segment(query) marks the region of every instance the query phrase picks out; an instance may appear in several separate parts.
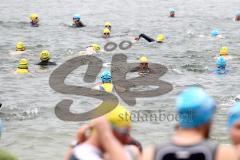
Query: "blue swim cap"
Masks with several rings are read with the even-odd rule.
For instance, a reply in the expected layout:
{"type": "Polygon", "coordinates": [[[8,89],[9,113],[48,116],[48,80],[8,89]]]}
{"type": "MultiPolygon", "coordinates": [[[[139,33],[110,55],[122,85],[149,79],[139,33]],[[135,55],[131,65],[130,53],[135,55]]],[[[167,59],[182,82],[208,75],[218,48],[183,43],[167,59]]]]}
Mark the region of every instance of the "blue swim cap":
{"type": "Polygon", "coordinates": [[[240,121],[240,104],[239,102],[237,103],[229,110],[228,117],[228,126],[229,128],[233,127],[233,126],[236,122],[240,121]]]}
{"type": "Polygon", "coordinates": [[[103,83],[108,83],[112,82],[112,77],[110,71],[106,70],[101,74],[101,79],[103,83]]]}
{"type": "Polygon", "coordinates": [[[216,105],[214,101],[202,88],[195,87],[191,87],[186,89],[177,97],[177,99],[176,106],[179,117],[179,123],[180,127],[185,128],[196,128],[200,126],[205,124],[211,120],[215,111],[216,105]]]}
{"type": "Polygon", "coordinates": [[[225,68],[227,63],[224,57],[222,56],[221,56],[217,58],[216,64],[218,68],[223,68],[224,69],[225,68]]]}
{"type": "Polygon", "coordinates": [[[169,11],[170,12],[174,12],[177,11],[173,8],[170,8],[169,11]]]}
{"type": "Polygon", "coordinates": [[[81,18],[79,14],[75,14],[73,17],[73,19],[81,20],[79,19],[81,18]]]}
{"type": "Polygon", "coordinates": [[[211,36],[214,37],[218,36],[219,35],[219,31],[218,30],[215,30],[211,31],[211,36]]]}

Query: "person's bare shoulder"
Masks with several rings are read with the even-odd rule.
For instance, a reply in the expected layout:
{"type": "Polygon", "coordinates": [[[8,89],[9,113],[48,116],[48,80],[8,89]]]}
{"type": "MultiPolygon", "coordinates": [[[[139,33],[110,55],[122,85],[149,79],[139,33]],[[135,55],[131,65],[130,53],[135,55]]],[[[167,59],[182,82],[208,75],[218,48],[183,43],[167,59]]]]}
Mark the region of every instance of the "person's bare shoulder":
{"type": "Polygon", "coordinates": [[[239,160],[239,157],[235,148],[231,145],[227,145],[223,144],[225,145],[219,145],[219,146],[216,153],[216,160],[239,160]]]}
{"type": "Polygon", "coordinates": [[[155,150],[154,146],[149,146],[148,148],[144,149],[141,157],[140,160],[153,160],[154,156],[154,152],[155,150]]]}

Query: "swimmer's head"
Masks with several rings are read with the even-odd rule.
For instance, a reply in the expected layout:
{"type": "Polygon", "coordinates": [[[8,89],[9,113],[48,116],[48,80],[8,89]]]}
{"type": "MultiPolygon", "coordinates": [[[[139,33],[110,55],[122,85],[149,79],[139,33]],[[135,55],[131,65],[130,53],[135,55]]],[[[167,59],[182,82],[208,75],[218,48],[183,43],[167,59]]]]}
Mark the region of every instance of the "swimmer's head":
{"type": "Polygon", "coordinates": [[[207,138],[209,136],[209,132],[208,128],[210,127],[209,125],[213,117],[216,107],[216,105],[214,101],[202,88],[196,87],[191,87],[182,91],[178,97],[177,96],[176,107],[179,118],[179,126],[182,128],[186,128],[191,129],[206,126],[206,130],[204,129],[205,132],[204,135],[207,138]]]}
{"type": "Polygon", "coordinates": [[[109,22],[105,22],[104,27],[109,29],[110,30],[111,30],[112,24],[109,22]]]}
{"type": "Polygon", "coordinates": [[[148,63],[148,58],[145,56],[141,56],[139,60],[140,63],[148,63]]]}
{"type": "Polygon", "coordinates": [[[107,28],[104,28],[103,33],[103,37],[106,38],[110,37],[110,35],[111,31],[107,28]]]}
{"type": "Polygon", "coordinates": [[[111,125],[114,136],[123,144],[128,144],[129,142],[130,135],[129,135],[132,123],[130,116],[131,118],[130,113],[127,108],[121,105],[117,105],[114,109],[105,115],[106,118],[111,125]]]}
{"type": "Polygon", "coordinates": [[[104,70],[106,71],[102,72],[101,77],[102,83],[111,83],[112,82],[112,78],[111,74],[109,70],[104,70]]]}
{"type": "Polygon", "coordinates": [[[221,56],[217,58],[216,63],[217,68],[225,69],[225,68],[227,64],[227,63],[224,57],[222,56],[221,56]]]}
{"type": "Polygon", "coordinates": [[[139,64],[140,72],[144,70],[149,69],[148,66],[148,62],[149,64],[148,58],[145,56],[141,56],[139,60],[140,66],[139,64]]]}
{"type": "Polygon", "coordinates": [[[236,14],[235,20],[238,21],[240,21],[240,12],[239,10],[236,14]]]}
{"type": "Polygon", "coordinates": [[[73,17],[74,24],[75,23],[77,22],[80,21],[81,17],[79,14],[75,14],[73,17]]]}
{"type": "Polygon", "coordinates": [[[18,42],[16,45],[16,51],[25,51],[26,49],[26,47],[24,43],[22,42],[18,42]]]}
{"type": "Polygon", "coordinates": [[[40,54],[40,60],[43,61],[47,61],[51,59],[51,56],[48,50],[43,50],[40,54]]]}
{"type": "Polygon", "coordinates": [[[165,39],[165,36],[163,34],[159,34],[156,39],[156,40],[158,43],[162,43],[165,39]]]}
{"type": "Polygon", "coordinates": [[[219,54],[221,56],[228,56],[229,54],[228,48],[224,46],[224,47],[221,48],[219,54]]]}
{"type": "Polygon", "coordinates": [[[37,24],[39,22],[39,18],[37,14],[34,13],[30,15],[30,19],[32,23],[37,24]]]}
{"type": "Polygon", "coordinates": [[[211,31],[211,36],[213,37],[217,37],[219,35],[219,31],[218,30],[215,30],[211,31]]]}
{"type": "Polygon", "coordinates": [[[94,44],[96,43],[92,44],[91,43],[91,47],[95,50],[93,51],[98,52],[101,50],[101,46],[98,44],[94,44]]]}
{"type": "Polygon", "coordinates": [[[175,17],[175,9],[174,8],[170,8],[169,11],[170,17],[175,17]]]}
{"type": "Polygon", "coordinates": [[[28,60],[24,58],[23,58],[19,60],[18,67],[20,69],[28,69],[28,60]]]}

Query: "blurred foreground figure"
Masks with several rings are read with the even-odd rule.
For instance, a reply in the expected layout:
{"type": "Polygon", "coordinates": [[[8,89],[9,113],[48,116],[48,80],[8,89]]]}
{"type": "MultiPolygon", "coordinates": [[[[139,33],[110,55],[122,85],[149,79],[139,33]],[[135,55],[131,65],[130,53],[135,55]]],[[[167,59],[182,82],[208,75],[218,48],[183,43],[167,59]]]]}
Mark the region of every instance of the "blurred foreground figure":
{"type": "Polygon", "coordinates": [[[133,139],[130,135],[131,123],[130,114],[128,110],[124,107],[119,104],[115,109],[107,114],[103,117],[93,120],[92,124],[81,127],[78,132],[76,137],[76,141],[71,144],[71,148],[66,155],[65,160],[101,160],[105,159],[112,160],[135,160],[139,159],[140,152],[142,148],[139,142],[133,139]]]}
{"type": "Polygon", "coordinates": [[[176,106],[177,112],[179,116],[179,123],[176,130],[176,134],[173,136],[168,144],[151,147],[144,151],[142,159],[145,160],[231,160],[236,160],[238,159],[236,151],[233,147],[213,144],[208,140],[211,129],[212,121],[216,106],[214,101],[203,89],[195,87],[190,88],[186,89],[178,96],[176,106]]]}
{"type": "Polygon", "coordinates": [[[237,148],[238,154],[240,157],[240,104],[239,102],[235,104],[230,110],[228,114],[228,125],[230,133],[230,137],[234,146],[237,148]]]}

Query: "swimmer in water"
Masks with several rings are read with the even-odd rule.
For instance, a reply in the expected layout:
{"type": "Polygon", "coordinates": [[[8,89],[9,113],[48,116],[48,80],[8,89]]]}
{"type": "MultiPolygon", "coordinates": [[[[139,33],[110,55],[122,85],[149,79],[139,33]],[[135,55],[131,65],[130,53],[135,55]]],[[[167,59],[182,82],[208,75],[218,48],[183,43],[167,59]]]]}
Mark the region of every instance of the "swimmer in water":
{"type": "Polygon", "coordinates": [[[51,58],[51,54],[48,52],[50,51],[44,50],[40,53],[40,58],[41,62],[40,62],[35,65],[45,66],[52,65],[56,65],[56,63],[55,62],[51,62],[50,60],[51,58]]]}
{"type": "Polygon", "coordinates": [[[111,31],[107,28],[104,28],[103,33],[103,38],[105,38],[106,39],[110,37],[110,35],[111,31]]]}
{"type": "Polygon", "coordinates": [[[138,41],[142,38],[151,43],[152,42],[163,43],[165,39],[165,36],[163,34],[159,34],[156,39],[156,40],[150,37],[145,34],[140,34],[139,36],[134,39],[137,41],[138,41]]]}
{"type": "Polygon", "coordinates": [[[113,25],[109,22],[105,22],[104,27],[109,29],[111,32],[112,26],[113,25]]]}
{"type": "Polygon", "coordinates": [[[84,27],[86,26],[81,22],[80,18],[81,19],[80,15],[79,14],[75,14],[73,17],[73,25],[72,26],[77,28],[84,27]]]}
{"type": "Polygon", "coordinates": [[[224,57],[222,56],[221,56],[217,58],[216,65],[217,68],[214,72],[214,73],[219,74],[226,74],[227,72],[226,67],[227,63],[224,57]]]}
{"type": "Polygon", "coordinates": [[[22,42],[18,42],[16,45],[16,51],[25,51],[26,49],[26,47],[24,43],[22,42]]]}
{"type": "Polygon", "coordinates": [[[100,91],[106,91],[104,92],[112,93],[113,91],[112,77],[110,71],[108,70],[106,70],[102,72],[101,77],[101,82],[97,84],[98,85],[93,88],[100,91]]]}
{"type": "Polygon", "coordinates": [[[237,13],[235,17],[235,21],[240,21],[240,11],[238,12],[237,13]]]}
{"type": "Polygon", "coordinates": [[[23,58],[19,60],[19,63],[16,71],[14,72],[17,74],[28,74],[29,73],[28,66],[28,60],[24,58],[23,58]]]}
{"type": "Polygon", "coordinates": [[[80,51],[79,54],[82,55],[95,55],[101,52],[102,51],[104,51],[100,48],[102,47],[98,44],[94,43],[95,44],[92,44],[86,48],[86,51],[80,51]]]}
{"type": "Polygon", "coordinates": [[[219,52],[219,56],[223,56],[226,60],[232,59],[232,58],[229,54],[229,49],[225,46],[221,48],[219,52]]]}
{"type": "Polygon", "coordinates": [[[219,35],[219,31],[218,30],[214,30],[212,31],[211,32],[211,37],[217,37],[219,35]]]}
{"type": "Polygon", "coordinates": [[[175,17],[175,9],[174,8],[170,8],[169,11],[169,17],[175,17]]]}
{"type": "Polygon", "coordinates": [[[26,47],[24,43],[20,41],[20,43],[19,41],[16,45],[16,47],[15,51],[11,50],[10,49],[9,54],[13,56],[22,54],[26,51],[26,47]]]}
{"type": "Polygon", "coordinates": [[[39,19],[38,15],[34,13],[35,14],[31,14],[30,17],[31,22],[30,22],[32,27],[38,27],[39,25],[39,19]]]}
{"type": "Polygon", "coordinates": [[[133,72],[137,72],[141,75],[144,75],[149,73],[153,71],[149,68],[149,62],[147,57],[143,56],[141,58],[140,56],[139,62],[139,66],[138,66],[130,71],[133,72]]]}

